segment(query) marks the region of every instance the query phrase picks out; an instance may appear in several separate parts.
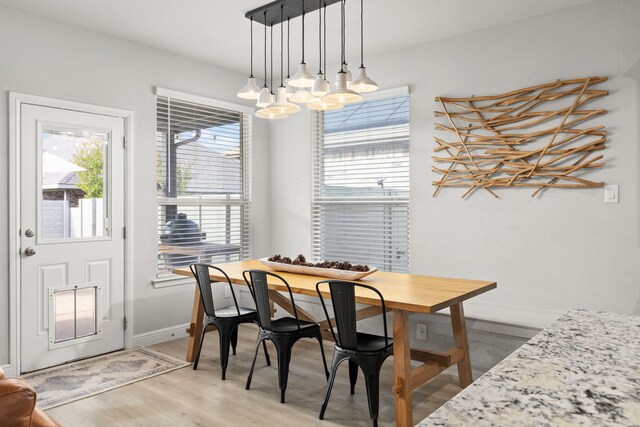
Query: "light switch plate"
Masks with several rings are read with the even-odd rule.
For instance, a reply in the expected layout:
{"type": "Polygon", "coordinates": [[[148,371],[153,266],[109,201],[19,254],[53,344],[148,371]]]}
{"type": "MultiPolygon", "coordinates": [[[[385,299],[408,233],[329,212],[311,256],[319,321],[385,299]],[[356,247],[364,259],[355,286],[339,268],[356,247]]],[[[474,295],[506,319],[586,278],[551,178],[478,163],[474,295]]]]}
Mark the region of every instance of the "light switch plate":
{"type": "Polygon", "coordinates": [[[604,199],[605,203],[618,203],[619,187],[619,185],[605,185],[604,190],[604,199]]]}

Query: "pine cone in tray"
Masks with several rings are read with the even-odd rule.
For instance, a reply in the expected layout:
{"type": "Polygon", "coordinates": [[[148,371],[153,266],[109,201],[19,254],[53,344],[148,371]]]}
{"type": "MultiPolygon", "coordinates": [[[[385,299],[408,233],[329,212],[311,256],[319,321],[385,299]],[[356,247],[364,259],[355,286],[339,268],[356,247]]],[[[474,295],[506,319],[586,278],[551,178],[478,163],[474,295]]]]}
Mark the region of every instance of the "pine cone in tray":
{"type": "Polygon", "coordinates": [[[275,262],[281,262],[282,258],[281,255],[277,254],[268,258],[268,261],[275,262]]]}
{"type": "Polygon", "coordinates": [[[366,272],[371,269],[366,265],[352,264],[348,261],[332,261],[324,260],[324,261],[315,263],[311,262],[307,262],[306,258],[303,254],[299,254],[296,258],[293,259],[276,254],[268,258],[268,261],[301,266],[320,268],[328,268],[349,271],[366,272]]]}

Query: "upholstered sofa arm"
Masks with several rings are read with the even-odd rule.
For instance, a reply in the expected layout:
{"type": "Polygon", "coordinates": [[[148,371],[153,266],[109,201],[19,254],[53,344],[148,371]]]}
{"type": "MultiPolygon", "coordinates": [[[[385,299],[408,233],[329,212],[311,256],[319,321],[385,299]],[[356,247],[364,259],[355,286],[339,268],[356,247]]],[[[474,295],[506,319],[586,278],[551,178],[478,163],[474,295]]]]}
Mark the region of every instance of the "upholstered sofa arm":
{"type": "Polygon", "coordinates": [[[60,425],[37,407],[36,406],[36,393],[34,389],[21,378],[7,379],[1,367],[0,369],[0,426],[23,427],[60,427],[60,425]]]}
{"type": "Polygon", "coordinates": [[[4,379],[0,380],[0,419],[12,426],[19,427],[30,427],[32,424],[32,414],[35,408],[36,396],[34,389],[23,380],[18,377],[13,379],[4,379]]]}

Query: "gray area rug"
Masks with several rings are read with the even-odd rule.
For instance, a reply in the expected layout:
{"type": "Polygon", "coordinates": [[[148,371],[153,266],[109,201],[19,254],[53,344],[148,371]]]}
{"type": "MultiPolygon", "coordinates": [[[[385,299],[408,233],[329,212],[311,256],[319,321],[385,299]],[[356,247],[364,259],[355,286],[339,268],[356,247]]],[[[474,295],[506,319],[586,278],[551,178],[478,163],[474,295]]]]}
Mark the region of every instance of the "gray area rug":
{"type": "Polygon", "coordinates": [[[147,348],[138,348],[117,352],[38,371],[22,376],[28,383],[33,386],[37,394],[37,406],[44,410],[49,409],[142,380],[178,369],[190,365],[190,363],[147,348]]]}

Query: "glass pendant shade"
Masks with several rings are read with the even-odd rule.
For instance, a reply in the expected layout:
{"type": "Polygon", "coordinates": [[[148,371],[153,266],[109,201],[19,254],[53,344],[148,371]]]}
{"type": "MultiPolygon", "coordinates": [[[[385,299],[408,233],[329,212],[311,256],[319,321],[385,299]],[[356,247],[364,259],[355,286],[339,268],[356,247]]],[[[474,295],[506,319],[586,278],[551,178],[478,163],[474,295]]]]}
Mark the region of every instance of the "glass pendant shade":
{"type": "Polygon", "coordinates": [[[259,118],[274,120],[284,119],[288,117],[288,115],[286,114],[282,114],[267,112],[263,110],[265,109],[261,109],[257,111],[256,111],[254,115],[259,118]]]}
{"type": "Polygon", "coordinates": [[[330,103],[348,104],[360,102],[364,99],[359,93],[347,88],[347,73],[342,70],[337,73],[336,80],[336,89],[321,97],[322,101],[330,103]]]}
{"type": "Polygon", "coordinates": [[[246,85],[237,92],[237,97],[244,99],[252,99],[257,100],[260,94],[260,89],[257,85],[254,77],[250,77],[248,80],[246,85]]]}
{"type": "Polygon", "coordinates": [[[313,97],[310,92],[307,88],[298,88],[292,96],[291,95],[290,101],[293,102],[298,103],[302,103],[306,104],[307,103],[313,99],[313,97]]]}
{"type": "Polygon", "coordinates": [[[288,84],[296,88],[311,88],[315,79],[308,71],[305,63],[301,63],[299,66],[298,71],[291,77],[288,84]]]}
{"type": "Polygon", "coordinates": [[[310,110],[322,111],[337,110],[343,108],[342,104],[335,103],[331,103],[323,101],[319,98],[315,98],[306,104],[307,108],[310,110]]]}
{"type": "Polygon", "coordinates": [[[359,68],[358,73],[356,78],[351,85],[350,88],[351,89],[361,93],[371,92],[377,90],[378,88],[377,84],[371,79],[367,76],[366,71],[366,67],[363,66],[359,68]]]}
{"type": "Polygon", "coordinates": [[[330,88],[329,84],[324,77],[324,73],[318,73],[316,79],[315,79],[310,91],[312,96],[318,98],[323,96],[329,92],[330,88]]]}
{"type": "Polygon", "coordinates": [[[275,103],[270,104],[263,108],[263,112],[267,113],[286,114],[295,113],[300,111],[300,107],[288,101],[286,97],[286,86],[280,86],[277,90],[277,95],[275,103]]]}
{"type": "Polygon", "coordinates": [[[262,108],[267,106],[275,101],[274,97],[269,90],[269,88],[265,86],[261,89],[259,97],[257,101],[256,105],[258,108],[262,108]]]}

